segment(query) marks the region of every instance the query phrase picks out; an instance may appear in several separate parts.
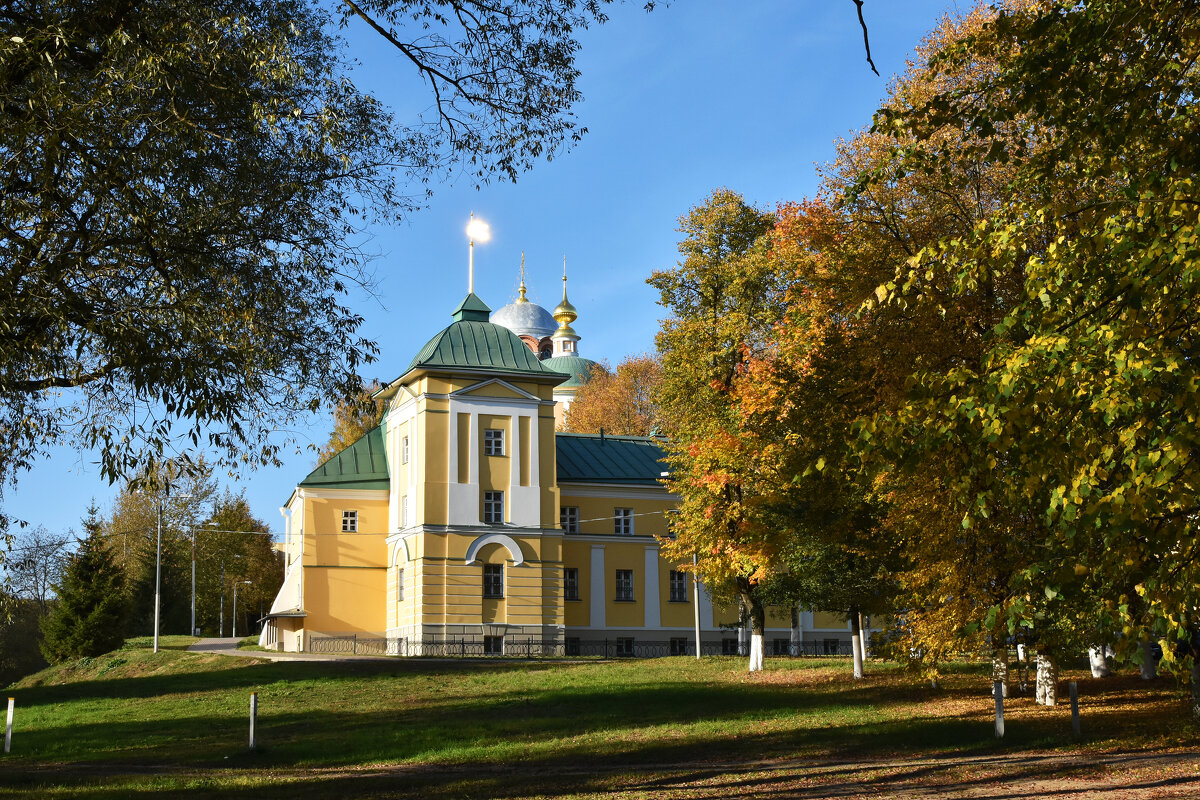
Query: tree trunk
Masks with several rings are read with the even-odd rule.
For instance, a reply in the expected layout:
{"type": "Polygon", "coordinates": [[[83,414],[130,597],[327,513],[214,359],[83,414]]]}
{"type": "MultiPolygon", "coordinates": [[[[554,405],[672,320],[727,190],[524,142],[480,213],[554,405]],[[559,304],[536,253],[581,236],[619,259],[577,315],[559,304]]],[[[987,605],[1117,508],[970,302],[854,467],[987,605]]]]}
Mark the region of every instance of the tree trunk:
{"type": "Polygon", "coordinates": [[[751,630],[751,636],[749,652],[749,672],[763,671],[763,645],[765,630],[765,610],[761,601],[753,592],[749,582],[742,579],[738,579],[739,594],[742,606],[747,614],[751,630]]]}
{"type": "Polygon", "coordinates": [[[1089,660],[1092,677],[1097,678],[1109,677],[1111,674],[1106,657],[1106,652],[1107,648],[1103,646],[1089,648],[1089,660]]]}
{"type": "Polygon", "coordinates": [[[1006,699],[1009,695],[1008,686],[1008,650],[1006,646],[1000,645],[993,648],[992,661],[993,673],[992,677],[993,681],[993,692],[997,682],[1000,687],[1001,697],[1006,699]]]}
{"type": "Polygon", "coordinates": [[[792,603],[790,611],[791,634],[790,637],[790,654],[793,656],[800,656],[801,635],[800,628],[800,612],[798,603],[792,603]]]}
{"type": "Polygon", "coordinates": [[[747,655],[748,604],[744,597],[739,597],[739,604],[738,646],[738,655],[743,656],[747,655]]]}
{"type": "Polygon", "coordinates": [[[1038,653],[1036,657],[1037,670],[1036,685],[1036,702],[1041,705],[1052,706],[1056,705],[1057,695],[1058,668],[1053,658],[1045,653],[1038,653]]]}
{"type": "Polygon", "coordinates": [[[1141,643],[1142,660],[1141,667],[1141,678],[1145,680],[1154,680],[1157,676],[1157,660],[1153,652],[1154,642],[1150,640],[1146,640],[1141,643]]]}
{"type": "Polygon", "coordinates": [[[860,611],[859,615],[860,629],[860,637],[863,659],[870,657],[869,642],[869,636],[870,632],[869,625],[869,618],[865,618],[860,611]]]}
{"type": "Polygon", "coordinates": [[[864,677],[863,666],[863,656],[860,617],[858,607],[852,607],[849,613],[851,628],[851,642],[853,658],[853,678],[860,679],[864,677]]]}

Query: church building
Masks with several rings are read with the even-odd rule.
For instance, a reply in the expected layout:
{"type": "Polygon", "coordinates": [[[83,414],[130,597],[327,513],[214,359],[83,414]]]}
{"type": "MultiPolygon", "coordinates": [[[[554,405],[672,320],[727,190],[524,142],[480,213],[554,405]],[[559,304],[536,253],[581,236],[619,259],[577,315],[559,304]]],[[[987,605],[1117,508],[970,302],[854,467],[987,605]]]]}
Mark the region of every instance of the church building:
{"type": "MultiPolygon", "coordinates": [[[[285,580],[263,624],[260,644],[282,650],[380,652],[401,655],[485,654],[634,656],[695,653],[695,627],[700,627],[704,653],[739,652],[737,613],[715,609],[703,586],[659,553],[659,539],[668,535],[667,514],[679,501],[663,485],[663,453],[655,438],[565,433],[559,430],[576,394],[597,364],[579,355],[580,337],[570,325],[579,317],[563,289],[563,301],[551,312],[528,300],[523,273],[517,299],[494,313],[473,291],[451,312],[451,323],[421,346],[405,371],[376,395],[387,403],[380,425],[315,469],[297,485],[282,510],[285,518],[285,580]]],[[[844,619],[806,612],[768,619],[767,654],[794,652],[802,641],[847,653],[849,635],[844,619]]]]}

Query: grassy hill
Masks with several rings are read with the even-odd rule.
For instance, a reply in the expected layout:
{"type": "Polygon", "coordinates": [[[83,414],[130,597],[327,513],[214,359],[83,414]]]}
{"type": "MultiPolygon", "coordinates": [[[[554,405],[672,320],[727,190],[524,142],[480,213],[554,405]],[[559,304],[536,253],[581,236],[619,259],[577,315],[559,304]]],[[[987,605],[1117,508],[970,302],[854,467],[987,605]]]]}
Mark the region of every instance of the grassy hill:
{"type": "Polygon", "coordinates": [[[852,682],[845,661],[768,659],[766,673],[747,676],[742,658],[670,659],[560,664],[489,661],[291,662],[189,653],[181,636],[156,655],[139,643],[97,658],[49,668],[12,687],[17,709],[13,751],[0,769],[0,797],[128,797],[153,792],[156,796],[289,797],[360,796],[482,797],[589,796],[615,789],[649,797],[648,780],[670,780],[681,771],[714,776],[803,759],[831,762],[848,759],[890,764],[897,759],[1005,754],[1156,751],[1199,743],[1173,680],[1163,678],[1148,687],[1131,675],[1098,681],[1073,672],[1063,678],[1080,680],[1085,737],[1082,748],[1072,740],[1068,707],[1038,708],[1027,698],[1013,698],[1008,705],[1008,737],[1000,744],[993,737],[986,665],[960,665],[936,692],[883,665],[873,664],[868,679],[852,682]],[[249,693],[259,693],[259,751],[246,750],[249,693]]]}

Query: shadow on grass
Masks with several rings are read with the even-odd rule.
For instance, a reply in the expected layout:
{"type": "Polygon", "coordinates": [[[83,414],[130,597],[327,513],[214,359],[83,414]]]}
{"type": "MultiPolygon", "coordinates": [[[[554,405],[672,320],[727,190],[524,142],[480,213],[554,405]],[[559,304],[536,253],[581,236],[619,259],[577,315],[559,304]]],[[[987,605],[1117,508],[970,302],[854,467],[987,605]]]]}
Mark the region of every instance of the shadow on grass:
{"type": "MultiPolygon", "coordinates": [[[[804,796],[797,768],[763,767],[761,759],[815,760],[827,766],[820,774],[829,796],[855,793],[872,781],[941,781],[951,759],[936,756],[1000,758],[1022,748],[1069,743],[1069,711],[1032,714],[1011,726],[1003,744],[993,739],[987,699],[972,680],[936,693],[894,680],[768,683],[683,664],[562,666],[485,662],[278,663],[31,688],[19,691],[18,706],[40,710],[40,724],[18,732],[14,757],[6,762],[4,784],[19,794],[106,798],[153,793],[189,797],[215,792],[228,797],[310,797],[323,796],[520,797],[620,790],[647,793],[698,781],[727,795],[804,796]],[[248,692],[259,692],[259,753],[246,753],[248,692]],[[897,759],[912,761],[900,771],[860,766],[860,759],[880,763],[897,759]],[[932,714],[940,703],[969,711],[932,714]],[[115,704],[119,712],[94,710],[96,704],[115,704]]],[[[1019,767],[1028,780],[1063,768],[1033,759],[1019,767]]]]}

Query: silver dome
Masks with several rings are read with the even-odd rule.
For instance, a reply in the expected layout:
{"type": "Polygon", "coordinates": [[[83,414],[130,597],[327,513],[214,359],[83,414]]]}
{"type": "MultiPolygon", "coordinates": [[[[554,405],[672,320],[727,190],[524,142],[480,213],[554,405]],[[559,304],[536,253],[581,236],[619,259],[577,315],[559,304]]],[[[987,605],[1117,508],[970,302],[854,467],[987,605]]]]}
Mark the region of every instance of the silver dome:
{"type": "Polygon", "coordinates": [[[489,319],[493,323],[507,328],[517,335],[528,335],[539,339],[550,336],[557,330],[557,324],[549,311],[539,305],[528,301],[523,302],[517,301],[506,305],[493,313],[489,319]]]}

